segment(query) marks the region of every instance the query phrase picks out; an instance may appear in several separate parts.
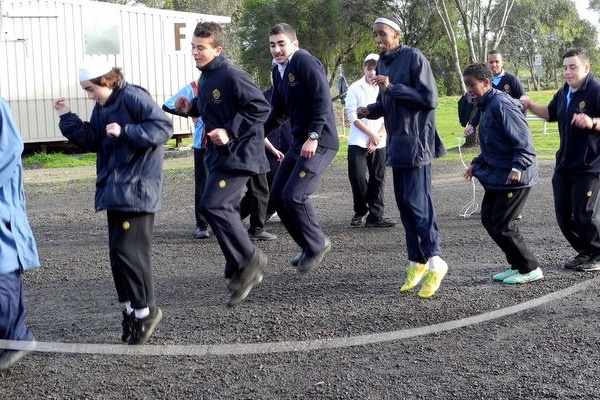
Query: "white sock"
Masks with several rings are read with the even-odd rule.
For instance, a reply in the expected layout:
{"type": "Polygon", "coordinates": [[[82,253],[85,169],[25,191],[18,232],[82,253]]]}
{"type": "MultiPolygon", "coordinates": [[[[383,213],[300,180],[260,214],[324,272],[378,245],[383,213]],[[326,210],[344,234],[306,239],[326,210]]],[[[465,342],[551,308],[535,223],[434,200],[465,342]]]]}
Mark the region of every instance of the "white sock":
{"type": "Polygon", "coordinates": [[[121,303],[122,310],[126,312],[129,316],[133,311],[133,308],[131,307],[131,303],[128,301],[129,302],[121,303]]]}
{"type": "Polygon", "coordinates": [[[148,307],[140,309],[136,309],[134,310],[136,319],[142,319],[146,317],[150,314],[150,311],[148,307]]]}
{"type": "Polygon", "coordinates": [[[445,261],[439,256],[437,255],[433,255],[435,256],[430,257],[428,261],[428,266],[430,271],[437,271],[445,269],[447,269],[447,265],[445,261]]]}

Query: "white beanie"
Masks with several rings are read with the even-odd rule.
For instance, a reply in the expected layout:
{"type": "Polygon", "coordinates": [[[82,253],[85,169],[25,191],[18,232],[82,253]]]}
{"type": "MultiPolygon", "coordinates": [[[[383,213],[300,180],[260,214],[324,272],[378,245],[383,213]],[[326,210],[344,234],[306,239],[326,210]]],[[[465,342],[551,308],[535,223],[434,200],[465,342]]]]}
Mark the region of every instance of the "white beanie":
{"type": "Polygon", "coordinates": [[[106,74],[112,70],[113,66],[107,62],[103,60],[87,60],[79,69],[79,82],[91,80],[102,76],[106,74]]]}
{"type": "Polygon", "coordinates": [[[379,55],[374,53],[371,53],[367,55],[363,62],[370,60],[378,61],[379,59],[379,55]]]}

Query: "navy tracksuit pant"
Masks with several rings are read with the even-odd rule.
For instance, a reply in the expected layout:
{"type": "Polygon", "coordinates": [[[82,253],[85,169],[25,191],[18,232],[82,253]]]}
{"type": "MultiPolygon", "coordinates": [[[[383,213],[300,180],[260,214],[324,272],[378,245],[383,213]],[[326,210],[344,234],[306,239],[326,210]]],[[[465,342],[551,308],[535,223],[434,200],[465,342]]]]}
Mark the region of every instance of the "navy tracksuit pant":
{"type": "Polygon", "coordinates": [[[213,170],[209,174],[202,200],[201,211],[206,218],[214,234],[218,241],[226,260],[225,269],[225,278],[229,279],[233,277],[235,273],[250,263],[255,254],[256,248],[250,239],[240,217],[240,197],[242,191],[251,175],[242,175],[238,172],[233,172],[213,170]]]}
{"type": "Polygon", "coordinates": [[[325,236],[322,231],[318,217],[309,198],[318,188],[323,174],[338,152],[318,145],[315,155],[310,158],[301,157],[300,152],[303,143],[294,142],[281,163],[275,177],[271,190],[270,201],[273,205],[286,229],[294,240],[309,257],[318,253],[325,247],[325,236]]]}
{"type": "Polygon", "coordinates": [[[0,339],[7,340],[34,340],[32,332],[25,326],[25,318],[26,312],[24,298],[24,287],[20,269],[9,273],[0,275],[0,339]]]}
{"type": "Polygon", "coordinates": [[[405,231],[408,257],[409,261],[421,263],[427,263],[429,257],[436,255],[441,255],[441,241],[437,226],[436,217],[433,205],[431,174],[431,164],[420,167],[408,168],[392,168],[393,180],[396,202],[405,231]]]}

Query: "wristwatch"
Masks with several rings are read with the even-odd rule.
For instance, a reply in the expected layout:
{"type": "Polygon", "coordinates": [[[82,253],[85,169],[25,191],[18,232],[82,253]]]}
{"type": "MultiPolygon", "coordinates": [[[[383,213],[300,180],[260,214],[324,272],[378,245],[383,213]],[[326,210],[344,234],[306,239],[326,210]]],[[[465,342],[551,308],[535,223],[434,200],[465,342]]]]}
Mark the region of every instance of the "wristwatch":
{"type": "Polygon", "coordinates": [[[321,137],[320,136],[317,132],[310,132],[308,136],[309,139],[313,140],[317,140],[321,137]]]}

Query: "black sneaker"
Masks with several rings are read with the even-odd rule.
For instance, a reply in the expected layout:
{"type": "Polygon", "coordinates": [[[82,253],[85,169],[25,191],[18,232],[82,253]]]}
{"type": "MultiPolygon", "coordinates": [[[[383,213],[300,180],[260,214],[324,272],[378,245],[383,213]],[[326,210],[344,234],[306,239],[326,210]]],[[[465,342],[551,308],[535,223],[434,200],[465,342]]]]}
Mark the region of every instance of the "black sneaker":
{"type": "Polygon", "coordinates": [[[150,308],[150,314],[146,317],[141,319],[133,318],[133,322],[131,324],[132,329],[131,332],[131,336],[128,343],[130,345],[141,345],[146,343],[154,331],[159,322],[162,320],[162,310],[159,308],[150,308]]]}
{"type": "Polygon", "coordinates": [[[331,243],[330,239],[326,237],[324,246],[321,251],[316,254],[312,256],[304,255],[299,261],[297,268],[299,273],[307,273],[321,265],[322,261],[324,257],[331,249],[331,243]]]}
{"type": "Polygon", "coordinates": [[[599,271],[600,269],[600,254],[596,255],[593,255],[589,256],[589,260],[588,261],[577,266],[576,269],[579,271],[588,272],[599,271]]]}
{"type": "Polygon", "coordinates": [[[369,221],[368,218],[365,224],[365,227],[379,227],[377,228],[384,227],[382,228],[389,227],[393,227],[396,225],[396,221],[392,220],[388,218],[382,218],[381,220],[377,221],[369,221]]]}
{"type": "Polygon", "coordinates": [[[586,253],[582,252],[578,254],[573,258],[566,263],[562,266],[566,269],[573,270],[578,270],[581,265],[589,263],[591,259],[590,255],[586,253]]]}
{"type": "Polygon", "coordinates": [[[261,283],[263,279],[263,270],[267,263],[267,257],[260,249],[256,249],[256,254],[252,260],[247,266],[240,270],[238,270],[228,284],[228,288],[232,292],[230,298],[227,303],[228,307],[233,307],[241,303],[249,294],[253,287],[261,283]]]}
{"type": "Polygon", "coordinates": [[[298,267],[299,264],[303,257],[305,257],[305,252],[303,251],[295,257],[290,261],[290,264],[294,267],[298,267]]]}
{"type": "Polygon", "coordinates": [[[355,227],[360,226],[363,224],[363,220],[364,216],[361,216],[357,214],[355,214],[351,220],[350,225],[351,226],[355,227]]]}
{"type": "Polygon", "coordinates": [[[249,234],[250,239],[253,241],[267,241],[274,240],[278,238],[278,236],[265,231],[261,231],[260,233],[253,234],[249,234]]]}
{"type": "Polygon", "coordinates": [[[207,227],[203,229],[204,228],[197,227],[194,233],[194,238],[199,239],[203,239],[210,238],[211,235],[207,227]]]}
{"type": "Polygon", "coordinates": [[[131,314],[127,314],[127,312],[126,311],[122,311],[123,317],[122,326],[123,332],[121,337],[121,341],[125,343],[126,342],[128,342],[131,336],[132,330],[132,325],[134,321],[133,311],[131,314]]]}
{"type": "Polygon", "coordinates": [[[18,349],[7,349],[3,350],[0,354],[0,370],[4,370],[9,368],[13,365],[19,361],[25,356],[32,351],[37,347],[37,340],[33,339],[29,341],[23,341],[22,346],[18,349]]]}

